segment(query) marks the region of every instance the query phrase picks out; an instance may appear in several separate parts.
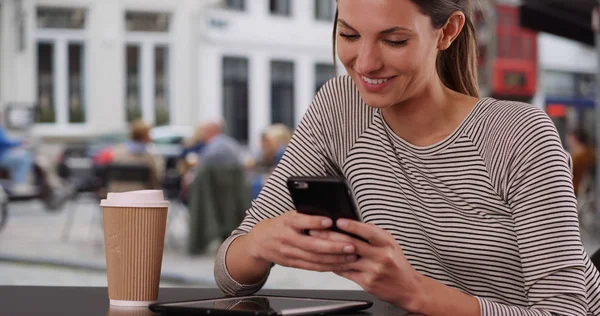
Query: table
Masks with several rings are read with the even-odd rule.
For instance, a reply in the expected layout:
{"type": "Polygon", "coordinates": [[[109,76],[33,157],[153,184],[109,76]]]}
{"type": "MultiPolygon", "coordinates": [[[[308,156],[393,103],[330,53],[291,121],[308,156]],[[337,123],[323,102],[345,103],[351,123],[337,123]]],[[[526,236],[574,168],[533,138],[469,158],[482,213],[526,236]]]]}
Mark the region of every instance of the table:
{"type": "MultiPolygon", "coordinates": [[[[34,315],[59,315],[70,316],[75,315],[98,316],[119,316],[123,315],[140,316],[151,316],[156,315],[145,308],[139,309],[128,309],[109,307],[106,287],[40,287],[18,286],[0,286],[0,314],[25,316],[34,315]]],[[[375,303],[368,311],[353,315],[378,315],[382,316],[391,315],[397,316],[406,315],[406,313],[390,304],[379,301],[369,294],[359,291],[334,291],[312,290],[264,290],[257,293],[265,295],[286,295],[290,296],[369,300],[375,303]]],[[[223,296],[219,290],[214,288],[160,288],[159,302],[200,299],[205,298],[214,298],[223,296]]]]}

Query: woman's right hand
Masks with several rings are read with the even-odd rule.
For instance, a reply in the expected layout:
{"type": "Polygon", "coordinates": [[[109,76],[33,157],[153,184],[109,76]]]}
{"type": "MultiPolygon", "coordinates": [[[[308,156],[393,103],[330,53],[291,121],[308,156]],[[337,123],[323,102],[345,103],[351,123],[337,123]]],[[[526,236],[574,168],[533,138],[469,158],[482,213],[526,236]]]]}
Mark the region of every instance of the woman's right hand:
{"type": "Polygon", "coordinates": [[[247,235],[250,255],[256,260],[266,263],[273,263],[283,266],[322,272],[333,271],[338,264],[350,263],[357,260],[354,246],[348,242],[326,240],[303,234],[306,231],[313,230],[317,231],[331,228],[333,224],[330,218],[301,214],[295,211],[290,211],[280,216],[259,222],[247,235]]]}

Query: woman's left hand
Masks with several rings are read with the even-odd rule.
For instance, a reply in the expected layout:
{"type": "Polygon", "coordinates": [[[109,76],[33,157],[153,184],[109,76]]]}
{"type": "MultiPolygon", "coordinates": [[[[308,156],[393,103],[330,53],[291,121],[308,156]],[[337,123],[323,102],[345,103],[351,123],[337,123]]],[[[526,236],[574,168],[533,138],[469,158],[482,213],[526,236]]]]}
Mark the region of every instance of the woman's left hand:
{"type": "Polygon", "coordinates": [[[408,311],[412,311],[419,308],[418,304],[421,293],[421,286],[423,276],[414,269],[407,260],[399,244],[390,233],[374,225],[343,219],[336,221],[339,229],[364,238],[368,243],[356,239],[346,235],[327,230],[315,231],[310,232],[312,236],[329,240],[349,242],[355,246],[355,254],[359,256],[359,260],[351,263],[336,265],[332,271],[336,274],[355,282],[367,292],[381,300],[395,305],[408,311]]]}

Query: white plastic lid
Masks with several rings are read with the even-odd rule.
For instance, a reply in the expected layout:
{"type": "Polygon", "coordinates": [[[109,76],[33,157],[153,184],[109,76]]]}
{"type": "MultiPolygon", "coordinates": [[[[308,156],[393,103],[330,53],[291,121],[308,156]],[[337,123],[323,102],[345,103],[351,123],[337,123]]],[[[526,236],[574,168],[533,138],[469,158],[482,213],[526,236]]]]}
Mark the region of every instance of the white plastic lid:
{"type": "Polygon", "coordinates": [[[107,198],[102,200],[100,205],[103,207],[131,207],[154,208],[169,207],[169,202],[164,199],[163,191],[159,190],[143,190],[141,191],[135,191],[119,193],[108,193],[107,198]]]}

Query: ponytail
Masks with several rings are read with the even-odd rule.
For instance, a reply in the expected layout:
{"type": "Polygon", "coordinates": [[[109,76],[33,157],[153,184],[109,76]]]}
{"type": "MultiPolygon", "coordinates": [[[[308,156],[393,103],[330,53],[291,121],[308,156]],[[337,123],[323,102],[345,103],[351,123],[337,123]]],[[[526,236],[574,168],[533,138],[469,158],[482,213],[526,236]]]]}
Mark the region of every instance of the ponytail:
{"type": "Polygon", "coordinates": [[[474,97],[479,97],[477,65],[477,52],[478,48],[476,38],[476,34],[474,26],[469,16],[467,16],[465,25],[461,32],[449,48],[439,53],[437,60],[437,71],[443,83],[449,88],[455,91],[474,97]]]}

